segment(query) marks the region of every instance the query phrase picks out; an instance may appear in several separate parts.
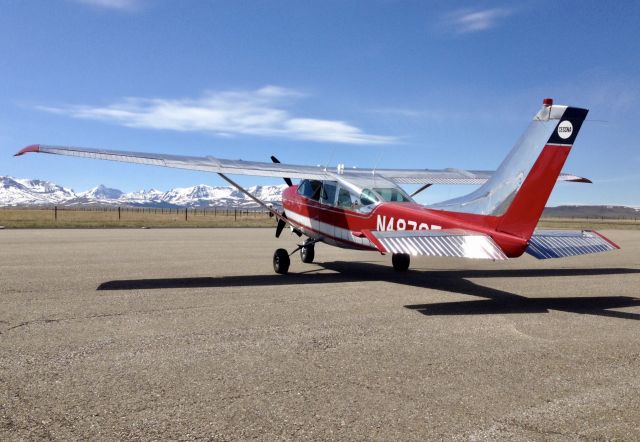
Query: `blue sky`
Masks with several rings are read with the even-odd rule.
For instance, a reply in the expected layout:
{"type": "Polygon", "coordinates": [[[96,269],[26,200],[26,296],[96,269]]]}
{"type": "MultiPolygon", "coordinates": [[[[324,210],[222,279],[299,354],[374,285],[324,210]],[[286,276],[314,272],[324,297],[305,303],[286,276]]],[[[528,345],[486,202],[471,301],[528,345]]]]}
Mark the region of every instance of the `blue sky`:
{"type": "MultiPolygon", "coordinates": [[[[577,203],[640,205],[640,124],[640,2],[569,1],[483,2],[376,0],[272,1],[94,0],[0,0],[0,175],[47,179],[79,191],[101,184],[129,191],[144,188],[166,189],[197,184],[224,185],[217,175],[44,155],[11,157],[20,147],[35,143],[71,145],[268,161],[271,154],[291,163],[397,167],[495,169],[547,96],[559,103],[590,108],[590,113],[564,170],[594,179],[594,185],[558,184],[552,195],[550,204],[577,203]]],[[[455,196],[470,189],[445,185],[425,192],[421,201],[430,202],[455,196]]],[[[280,183],[270,179],[246,177],[239,180],[246,185],[280,183]]]]}

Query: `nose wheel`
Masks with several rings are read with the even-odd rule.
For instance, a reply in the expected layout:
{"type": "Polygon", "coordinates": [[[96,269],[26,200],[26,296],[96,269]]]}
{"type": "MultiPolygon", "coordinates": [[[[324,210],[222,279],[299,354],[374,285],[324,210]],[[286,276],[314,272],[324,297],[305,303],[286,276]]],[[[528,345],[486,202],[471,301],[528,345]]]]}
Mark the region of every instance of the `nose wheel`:
{"type": "Polygon", "coordinates": [[[288,252],[284,249],[280,248],[282,249],[278,249],[274,252],[273,259],[273,267],[275,272],[279,274],[287,274],[290,266],[290,260],[288,252]]]}
{"type": "Polygon", "coordinates": [[[281,248],[275,251],[273,257],[273,267],[275,272],[279,274],[287,274],[290,266],[290,256],[299,251],[302,262],[307,263],[312,263],[315,257],[315,243],[320,240],[309,239],[304,242],[305,243],[300,245],[290,253],[286,250],[281,248]]]}

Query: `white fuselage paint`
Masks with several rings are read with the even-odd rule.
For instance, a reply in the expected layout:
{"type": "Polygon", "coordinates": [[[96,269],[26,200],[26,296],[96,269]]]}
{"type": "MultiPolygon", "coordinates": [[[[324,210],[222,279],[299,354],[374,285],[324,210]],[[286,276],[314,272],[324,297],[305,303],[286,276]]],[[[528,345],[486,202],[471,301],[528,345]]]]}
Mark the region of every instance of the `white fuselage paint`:
{"type": "Polygon", "coordinates": [[[350,243],[359,248],[363,247],[376,249],[374,245],[366,238],[362,238],[354,235],[350,230],[346,229],[305,216],[287,209],[286,214],[287,218],[302,228],[305,234],[314,239],[322,239],[322,241],[335,246],[342,247],[348,247],[350,243]]]}
{"type": "MultiPolygon", "coordinates": [[[[357,247],[365,247],[375,249],[377,248],[366,238],[355,236],[352,231],[302,215],[289,209],[285,211],[287,217],[302,229],[304,234],[314,239],[322,239],[323,242],[340,247],[348,247],[352,244],[357,247]]],[[[377,218],[377,231],[384,231],[423,230],[440,230],[441,226],[432,224],[420,223],[416,221],[378,215],[377,218]]]]}

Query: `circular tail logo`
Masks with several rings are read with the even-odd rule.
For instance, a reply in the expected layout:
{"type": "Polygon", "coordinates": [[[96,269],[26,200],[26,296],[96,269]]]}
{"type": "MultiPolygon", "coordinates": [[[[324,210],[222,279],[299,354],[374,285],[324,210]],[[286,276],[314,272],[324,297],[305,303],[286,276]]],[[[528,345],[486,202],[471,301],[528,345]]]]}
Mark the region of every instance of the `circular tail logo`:
{"type": "Polygon", "coordinates": [[[567,139],[572,136],[573,128],[571,121],[565,120],[558,125],[557,132],[558,136],[563,139],[567,139]]]}

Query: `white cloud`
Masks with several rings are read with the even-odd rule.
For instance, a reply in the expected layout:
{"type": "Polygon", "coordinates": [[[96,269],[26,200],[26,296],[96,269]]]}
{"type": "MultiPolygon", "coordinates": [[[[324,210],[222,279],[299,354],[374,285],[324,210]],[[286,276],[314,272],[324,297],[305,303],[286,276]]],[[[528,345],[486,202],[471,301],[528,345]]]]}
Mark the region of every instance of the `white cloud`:
{"type": "Polygon", "coordinates": [[[75,0],[78,2],[101,8],[109,9],[122,10],[132,10],[137,8],[140,4],[140,0],[75,0]]]}
{"type": "Polygon", "coordinates": [[[127,98],[106,106],[96,106],[80,105],[59,107],[39,106],[40,110],[77,118],[111,122],[129,127],[150,129],[213,133],[222,136],[243,135],[269,136],[303,140],[356,144],[386,144],[396,142],[396,137],[368,134],[358,128],[343,121],[296,117],[291,115],[284,107],[304,95],[297,91],[277,86],[267,86],[253,91],[237,91],[207,92],[202,97],[194,99],[127,98]]]}
{"type": "Polygon", "coordinates": [[[455,11],[445,15],[442,19],[442,23],[445,28],[452,30],[458,33],[467,33],[484,31],[495,27],[500,19],[505,18],[511,15],[513,11],[503,8],[492,8],[490,9],[463,9],[455,11]]]}

